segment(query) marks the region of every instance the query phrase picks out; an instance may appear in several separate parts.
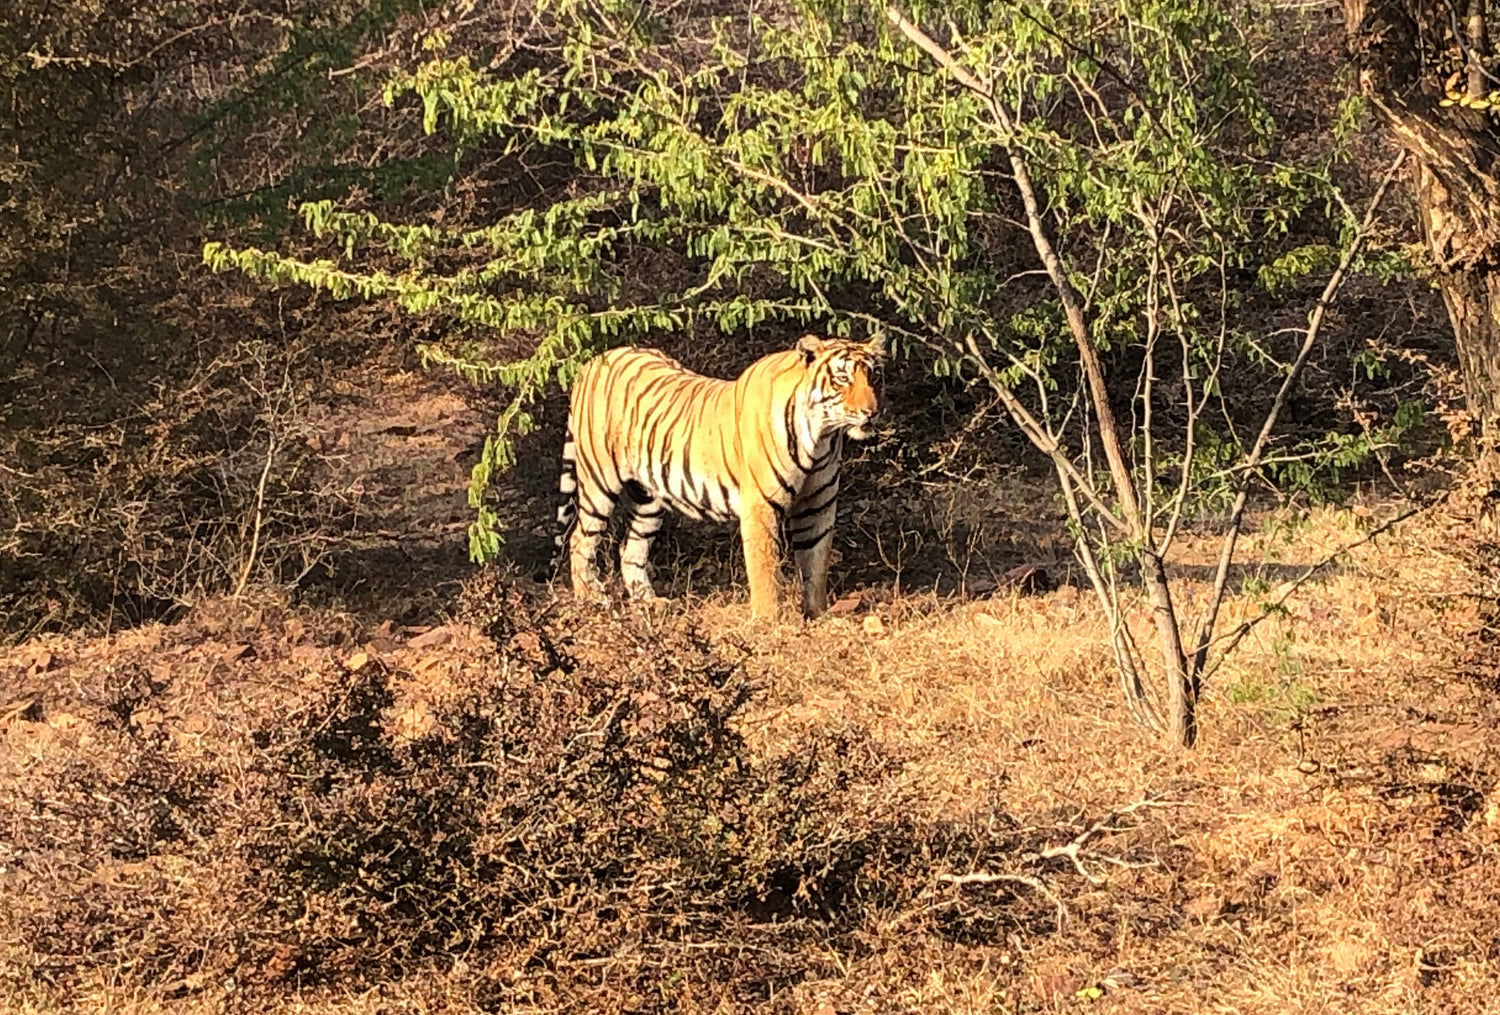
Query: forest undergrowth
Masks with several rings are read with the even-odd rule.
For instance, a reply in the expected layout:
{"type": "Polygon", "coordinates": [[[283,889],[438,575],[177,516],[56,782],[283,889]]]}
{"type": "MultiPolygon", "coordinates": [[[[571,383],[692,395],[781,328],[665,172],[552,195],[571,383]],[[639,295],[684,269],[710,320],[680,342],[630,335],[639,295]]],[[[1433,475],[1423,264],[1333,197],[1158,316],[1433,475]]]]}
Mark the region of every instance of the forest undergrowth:
{"type": "MultiPolygon", "coordinates": [[[[1500,881],[1500,664],[1488,634],[1494,587],[1475,519],[1456,497],[1348,553],[1255,629],[1208,687],[1201,748],[1171,756],[1124,714],[1092,599],[1070,583],[1046,593],[1005,587],[969,596],[871,586],[845,596],[828,619],[755,627],[732,592],[649,607],[588,607],[505,568],[472,577],[453,616],[440,625],[408,625],[267,598],[205,603],[176,625],[148,624],[104,637],[48,635],[0,656],[4,913],[0,923],[0,1003],[9,1010],[506,1011],[1153,1011],[1484,1011],[1500,948],[1491,918],[1500,881]]],[[[1377,502],[1262,517],[1255,543],[1275,564],[1241,576],[1233,617],[1255,617],[1291,575],[1366,532],[1389,509],[1377,502]]]]}

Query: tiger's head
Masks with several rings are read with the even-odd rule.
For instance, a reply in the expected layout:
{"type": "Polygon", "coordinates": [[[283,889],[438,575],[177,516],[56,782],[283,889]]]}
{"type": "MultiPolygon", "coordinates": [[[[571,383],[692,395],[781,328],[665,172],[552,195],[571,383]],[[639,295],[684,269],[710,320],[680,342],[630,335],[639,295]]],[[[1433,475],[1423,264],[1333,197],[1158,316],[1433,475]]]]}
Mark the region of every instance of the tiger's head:
{"type": "Polygon", "coordinates": [[[878,335],[866,344],[842,339],[826,339],[810,334],[800,338],[794,348],[802,354],[808,380],[808,410],[820,416],[820,431],[824,433],[843,431],[853,438],[863,440],[872,436],[871,423],[879,413],[879,370],[884,357],[884,336],[878,335]]]}

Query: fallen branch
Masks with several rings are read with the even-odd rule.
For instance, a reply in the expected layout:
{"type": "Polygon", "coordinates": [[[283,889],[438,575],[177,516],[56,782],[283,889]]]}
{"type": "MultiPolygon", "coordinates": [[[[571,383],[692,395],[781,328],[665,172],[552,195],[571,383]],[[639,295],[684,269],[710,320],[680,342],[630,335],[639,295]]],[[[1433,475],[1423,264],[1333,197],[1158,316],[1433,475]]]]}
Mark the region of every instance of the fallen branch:
{"type": "MultiPolygon", "coordinates": [[[[1103,884],[1107,879],[1103,877],[1092,875],[1083,867],[1080,857],[1081,850],[1088,840],[1098,833],[1124,831],[1129,829],[1114,827],[1114,822],[1120,818],[1143,808],[1158,807],[1188,806],[1187,801],[1157,801],[1148,799],[1131,804],[1113,811],[1092,824],[1068,843],[1058,846],[1049,847],[1034,855],[1040,859],[1053,859],[1064,856],[1071,861],[1079,874],[1094,884],[1103,884]]],[[[1117,859],[1105,857],[1101,860],[1125,867],[1136,866],[1117,859]]]]}
{"type": "Polygon", "coordinates": [[[938,875],[939,882],[960,886],[974,884],[1015,883],[1033,888],[1048,898],[1057,908],[1057,926],[1060,931],[1067,917],[1067,909],[1062,900],[1045,885],[1040,879],[1026,875],[982,872],[973,872],[959,875],[951,874],[938,875]]]}

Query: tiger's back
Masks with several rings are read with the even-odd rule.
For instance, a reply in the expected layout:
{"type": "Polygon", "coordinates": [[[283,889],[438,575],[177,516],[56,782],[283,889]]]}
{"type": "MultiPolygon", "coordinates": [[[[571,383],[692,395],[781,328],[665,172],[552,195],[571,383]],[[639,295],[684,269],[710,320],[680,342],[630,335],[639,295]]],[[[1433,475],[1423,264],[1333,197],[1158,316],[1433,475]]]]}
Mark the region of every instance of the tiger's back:
{"type": "Polygon", "coordinates": [[[588,363],[580,376],[570,411],[569,429],[587,461],[603,468],[601,478],[614,488],[612,468],[621,482],[636,482],[665,506],[690,518],[726,521],[738,516],[738,482],[742,464],[734,406],[736,382],[696,375],[657,349],[616,349],[588,363]]]}
{"type": "Polygon", "coordinates": [[[623,500],[630,515],[629,531],[621,547],[621,575],[632,596],[650,598],[649,549],[666,509],[694,518],[722,521],[739,518],[750,578],[752,609],[759,617],[774,612],[774,573],[778,528],[786,526],[804,578],[804,608],[812,616],[826,607],[826,572],[844,432],[863,429],[878,409],[870,375],[881,354],[878,343],[863,344],[805,336],[796,348],[764,356],[733,381],[698,376],[658,350],[618,348],[586,364],[574,385],[563,458],[560,550],[569,533],[570,571],[575,592],[602,591],[593,559],[614,508],[623,500]]]}

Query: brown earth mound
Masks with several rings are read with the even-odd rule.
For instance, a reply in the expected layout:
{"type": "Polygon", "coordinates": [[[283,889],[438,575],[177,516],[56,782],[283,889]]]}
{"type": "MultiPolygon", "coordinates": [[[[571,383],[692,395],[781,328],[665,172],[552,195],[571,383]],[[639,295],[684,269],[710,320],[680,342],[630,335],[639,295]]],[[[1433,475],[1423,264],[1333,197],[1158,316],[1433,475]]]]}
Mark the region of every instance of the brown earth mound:
{"type": "MultiPolygon", "coordinates": [[[[752,695],[740,648],[710,643],[682,613],[600,610],[557,599],[533,585],[490,574],[470,585],[465,623],[424,631],[339,632],[336,622],[314,638],[302,619],[265,610],[172,628],[146,628],[94,643],[51,642],[8,659],[4,762],[0,766],[4,895],[17,902],[0,915],[0,993],[12,1003],[51,1009],[124,983],[157,999],[269,1000],[288,988],[368,986],[439,968],[484,1008],[671,1010],[694,1001],[764,1002],[785,986],[835,971],[828,944],[850,949],[886,919],[910,920],[935,863],[1022,851],[1036,836],[1001,814],[945,829],[917,827],[881,781],[901,764],[852,723],[826,723],[768,756],[753,753],[731,723],[752,695]]],[[[989,937],[1000,925],[1043,932],[1053,927],[1058,907],[1019,880],[931,916],[945,938],[989,937]]]]}
{"type": "MultiPolygon", "coordinates": [[[[186,622],[93,639],[49,637],[0,654],[0,1010],[26,1011],[482,1012],[924,1012],[1483,1011],[1500,961],[1500,694],[1483,567],[1459,557],[1473,521],[1436,515],[1362,550],[1259,627],[1215,679],[1203,703],[1204,743],[1192,755],[1170,755],[1128,723],[1113,692],[1098,611],[1075,588],[970,601],[872,594],[818,624],[749,625],[739,601],[593,608],[493,569],[470,581],[456,621],[436,628],[363,625],[345,614],[240,603],[199,610],[186,622]]],[[[1279,546],[1287,567],[1348,541],[1360,514],[1334,510],[1304,517],[1293,538],[1267,526],[1254,550],[1279,546]]],[[[1259,609],[1250,591],[1232,602],[1235,618],[1259,609]]]]}

